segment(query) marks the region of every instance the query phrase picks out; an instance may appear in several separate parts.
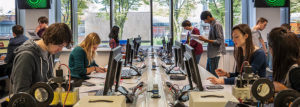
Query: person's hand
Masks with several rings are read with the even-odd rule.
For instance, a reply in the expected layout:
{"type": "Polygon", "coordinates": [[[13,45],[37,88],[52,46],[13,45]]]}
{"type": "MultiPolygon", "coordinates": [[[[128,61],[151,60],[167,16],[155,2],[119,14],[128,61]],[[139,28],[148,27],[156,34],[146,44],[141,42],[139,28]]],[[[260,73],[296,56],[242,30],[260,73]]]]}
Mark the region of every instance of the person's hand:
{"type": "Polygon", "coordinates": [[[205,39],[204,37],[200,35],[199,38],[199,40],[206,41],[206,37],[205,39]]]}
{"type": "Polygon", "coordinates": [[[0,60],[4,60],[5,58],[5,56],[4,55],[0,57],[0,60]]]}
{"type": "Polygon", "coordinates": [[[106,69],[100,67],[96,67],[96,72],[98,72],[103,73],[107,71],[108,70],[104,70],[106,69]]]}
{"type": "Polygon", "coordinates": [[[215,77],[210,77],[206,79],[209,80],[211,83],[216,84],[224,84],[224,79],[223,78],[219,78],[219,79],[215,77]]]}
{"type": "Polygon", "coordinates": [[[215,70],[216,74],[220,77],[223,76],[227,76],[228,78],[228,73],[226,72],[222,69],[217,69],[215,70]]]}
{"type": "Polygon", "coordinates": [[[280,92],[280,91],[288,89],[286,86],[276,81],[274,81],[273,84],[274,84],[275,92],[280,92]]]}

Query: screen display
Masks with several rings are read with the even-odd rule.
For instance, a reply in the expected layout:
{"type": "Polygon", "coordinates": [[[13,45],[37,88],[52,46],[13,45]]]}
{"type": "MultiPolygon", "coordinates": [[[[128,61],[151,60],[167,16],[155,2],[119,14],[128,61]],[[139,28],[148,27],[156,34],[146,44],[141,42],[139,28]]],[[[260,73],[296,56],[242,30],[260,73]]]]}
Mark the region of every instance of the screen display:
{"type": "Polygon", "coordinates": [[[255,7],[289,7],[289,0],[255,0],[255,7]]]}
{"type": "Polygon", "coordinates": [[[18,0],[18,5],[19,9],[50,9],[50,0],[18,0]]]}

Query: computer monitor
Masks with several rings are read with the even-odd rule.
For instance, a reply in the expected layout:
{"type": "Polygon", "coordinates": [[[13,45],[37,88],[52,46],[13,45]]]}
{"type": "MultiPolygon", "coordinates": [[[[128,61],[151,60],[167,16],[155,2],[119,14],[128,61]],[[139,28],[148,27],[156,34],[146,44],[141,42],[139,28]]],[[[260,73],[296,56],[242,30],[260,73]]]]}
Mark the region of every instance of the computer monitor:
{"type": "Polygon", "coordinates": [[[136,39],[135,37],[133,41],[134,45],[134,57],[138,57],[137,56],[139,49],[139,48],[141,44],[141,37],[137,37],[136,39]]]}
{"type": "Polygon", "coordinates": [[[192,81],[197,85],[196,87],[200,90],[198,91],[203,91],[203,87],[202,85],[201,78],[198,67],[198,63],[197,65],[194,55],[195,57],[194,53],[194,49],[190,46],[186,44],[185,47],[186,50],[185,55],[187,62],[188,60],[188,65],[186,64],[188,67],[186,67],[190,69],[185,71],[190,72],[191,77],[190,75],[191,78],[192,76],[192,81]]]}
{"type": "Polygon", "coordinates": [[[125,61],[124,66],[127,66],[130,62],[131,57],[130,59],[131,56],[131,50],[132,46],[131,48],[132,45],[130,43],[134,40],[132,38],[128,38],[127,40],[126,49],[125,61]]]}
{"type": "Polygon", "coordinates": [[[177,41],[175,41],[174,51],[175,55],[175,66],[180,67],[181,67],[180,64],[182,64],[183,60],[183,54],[181,54],[181,44],[182,46],[181,42],[177,41]]]}
{"type": "Polygon", "coordinates": [[[116,72],[115,77],[115,81],[116,83],[115,88],[115,92],[119,91],[118,90],[119,85],[121,77],[122,67],[122,65],[123,61],[116,59],[116,61],[118,61],[117,67],[115,68],[117,68],[115,74],[116,72]]]}
{"type": "Polygon", "coordinates": [[[112,80],[110,79],[114,79],[114,72],[117,64],[114,61],[114,60],[116,57],[121,55],[121,46],[119,46],[115,48],[110,51],[108,66],[107,72],[105,80],[105,84],[104,88],[103,95],[107,95],[109,90],[113,84],[114,83],[109,82],[112,80]]]}
{"type": "Polygon", "coordinates": [[[184,58],[184,56],[183,56],[186,50],[185,51],[185,46],[182,42],[180,48],[180,53],[179,57],[180,55],[179,62],[179,66],[182,68],[180,69],[185,69],[184,58]]]}

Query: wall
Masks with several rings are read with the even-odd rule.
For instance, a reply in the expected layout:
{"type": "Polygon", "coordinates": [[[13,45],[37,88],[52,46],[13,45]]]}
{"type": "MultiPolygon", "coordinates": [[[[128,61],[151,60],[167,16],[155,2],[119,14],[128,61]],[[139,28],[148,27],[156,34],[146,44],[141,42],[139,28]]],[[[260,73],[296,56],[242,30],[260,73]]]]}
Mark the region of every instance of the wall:
{"type": "Polygon", "coordinates": [[[263,38],[266,43],[267,41],[267,34],[275,27],[280,27],[281,23],[279,22],[281,21],[280,16],[280,8],[256,8],[256,21],[259,17],[263,17],[267,19],[268,21],[268,23],[265,29],[265,31],[264,29],[261,33],[263,38]]]}

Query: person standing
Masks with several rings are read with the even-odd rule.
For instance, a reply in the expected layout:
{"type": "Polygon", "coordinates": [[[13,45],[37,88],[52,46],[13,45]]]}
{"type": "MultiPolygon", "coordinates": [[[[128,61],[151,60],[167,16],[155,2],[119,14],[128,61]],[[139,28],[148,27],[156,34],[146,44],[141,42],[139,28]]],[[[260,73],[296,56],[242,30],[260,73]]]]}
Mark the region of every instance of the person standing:
{"type": "Polygon", "coordinates": [[[187,39],[186,43],[190,45],[190,46],[194,48],[194,51],[196,59],[196,63],[199,64],[202,52],[203,52],[203,48],[201,43],[199,42],[198,41],[198,40],[191,38],[191,34],[200,35],[200,33],[199,29],[196,29],[198,28],[192,26],[191,22],[188,20],[186,20],[182,22],[182,27],[186,30],[188,30],[187,39]]]}
{"type": "Polygon", "coordinates": [[[223,30],[222,25],[215,20],[215,19],[209,11],[203,11],[201,14],[201,20],[202,20],[206,23],[210,24],[210,27],[208,39],[203,37],[204,36],[199,36],[199,40],[201,40],[208,43],[207,50],[207,58],[208,56],[206,70],[208,71],[217,77],[217,75],[215,71],[218,67],[219,61],[221,56],[225,54],[226,54],[225,47],[223,30]]]}

